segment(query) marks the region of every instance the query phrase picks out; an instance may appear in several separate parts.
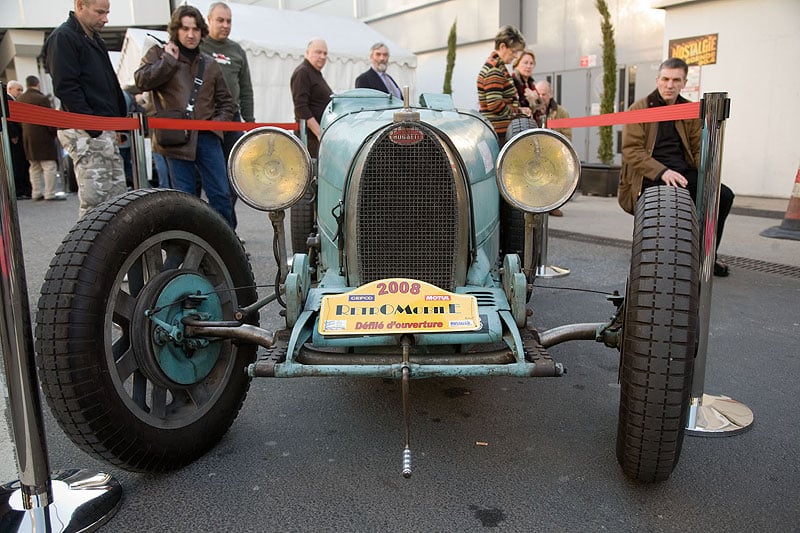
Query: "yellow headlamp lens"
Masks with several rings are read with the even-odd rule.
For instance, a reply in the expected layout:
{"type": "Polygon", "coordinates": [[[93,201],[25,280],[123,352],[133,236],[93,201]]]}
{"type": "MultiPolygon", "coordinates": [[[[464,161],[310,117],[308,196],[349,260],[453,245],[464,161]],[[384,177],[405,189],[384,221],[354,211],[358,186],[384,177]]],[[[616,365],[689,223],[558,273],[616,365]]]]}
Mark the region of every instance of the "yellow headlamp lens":
{"type": "Polygon", "coordinates": [[[517,135],[507,142],[501,151],[498,158],[496,178],[501,195],[512,205],[526,212],[540,213],[549,211],[558,207],[568,200],[575,190],[580,176],[580,160],[569,142],[562,134],[546,129],[531,129],[517,135]]]}
{"type": "Polygon", "coordinates": [[[233,189],[244,202],[257,209],[265,211],[275,211],[289,208],[301,199],[312,177],[312,169],[311,158],[302,143],[288,131],[274,127],[262,127],[249,132],[239,139],[232,150],[228,164],[228,171],[233,189]]]}

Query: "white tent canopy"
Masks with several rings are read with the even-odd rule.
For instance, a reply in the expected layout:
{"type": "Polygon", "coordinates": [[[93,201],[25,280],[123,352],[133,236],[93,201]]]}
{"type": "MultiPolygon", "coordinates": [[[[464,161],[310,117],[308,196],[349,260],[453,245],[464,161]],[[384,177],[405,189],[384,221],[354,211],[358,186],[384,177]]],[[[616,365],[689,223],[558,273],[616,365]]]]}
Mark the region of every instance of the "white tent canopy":
{"type": "MultiPolygon", "coordinates": [[[[391,55],[387,72],[402,86],[414,86],[417,62],[415,55],[356,19],[230,3],[233,21],[231,38],[239,43],[247,53],[255,95],[255,117],[258,122],[290,122],[294,120],[293,107],[289,85],[291,75],[296,66],[302,62],[307,44],[312,38],[321,37],[327,42],[329,53],[323,75],[334,92],[340,92],[354,87],[355,78],[370,67],[369,49],[375,42],[383,42],[389,47],[391,55]]],[[[133,85],[133,72],[138,68],[142,56],[155,42],[148,34],[163,40],[167,39],[167,32],[129,28],[126,34],[117,73],[122,86],[133,85]]],[[[205,16],[210,2],[193,2],[205,16]]]]}

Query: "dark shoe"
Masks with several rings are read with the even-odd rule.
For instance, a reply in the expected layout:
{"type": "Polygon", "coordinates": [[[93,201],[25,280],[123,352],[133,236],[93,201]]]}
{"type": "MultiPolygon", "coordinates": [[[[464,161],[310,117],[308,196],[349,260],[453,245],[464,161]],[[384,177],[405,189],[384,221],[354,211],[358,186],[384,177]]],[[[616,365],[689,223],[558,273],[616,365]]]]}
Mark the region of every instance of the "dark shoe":
{"type": "Polygon", "coordinates": [[[67,197],[63,196],[55,196],[51,198],[45,198],[46,201],[65,201],[67,197]]]}
{"type": "Polygon", "coordinates": [[[727,265],[721,261],[716,261],[714,265],[714,276],[721,277],[725,277],[729,276],[729,269],[727,265]]]}
{"type": "Polygon", "coordinates": [[[561,217],[563,216],[563,212],[559,209],[558,208],[549,212],[549,215],[557,217],[561,217]]]}
{"type": "Polygon", "coordinates": [[[24,195],[19,195],[15,198],[18,200],[30,200],[32,196],[23,194],[24,195]]]}
{"type": "Polygon", "coordinates": [[[44,200],[44,198],[43,196],[40,196],[32,198],[33,201],[39,201],[44,200]]]}

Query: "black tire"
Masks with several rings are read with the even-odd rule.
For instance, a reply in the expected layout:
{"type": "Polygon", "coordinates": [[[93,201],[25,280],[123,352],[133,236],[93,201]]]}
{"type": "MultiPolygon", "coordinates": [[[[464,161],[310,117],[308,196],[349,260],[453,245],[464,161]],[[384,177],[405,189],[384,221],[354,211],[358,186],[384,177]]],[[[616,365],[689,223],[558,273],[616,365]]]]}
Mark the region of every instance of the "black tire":
{"type": "MultiPolygon", "coordinates": [[[[524,212],[510,205],[502,197],[500,200],[500,244],[502,252],[506,254],[515,253],[522,257],[524,248],[525,228],[524,212]]],[[[534,121],[530,118],[524,116],[520,116],[513,119],[510,123],[506,132],[506,139],[507,141],[519,133],[535,127],[534,121]]]]}
{"type": "Polygon", "coordinates": [[[525,230],[525,223],[524,212],[510,205],[501,196],[500,203],[500,246],[503,254],[509,254],[514,253],[522,257],[524,256],[525,230]]]}
{"type": "Polygon", "coordinates": [[[620,375],[621,389],[616,454],[625,475],[639,482],[658,482],[666,480],[672,472],[680,456],[690,399],[698,323],[699,259],[698,229],[694,205],[687,190],[671,187],[653,187],[645,190],[637,205],[634,227],[631,267],[625,303],[620,375]]]}
{"type": "Polygon", "coordinates": [[[290,212],[290,220],[291,240],[292,250],[294,254],[300,253],[307,254],[309,248],[307,242],[309,235],[315,232],[316,204],[316,188],[313,183],[306,191],[300,201],[291,207],[290,212]]]}
{"type": "Polygon", "coordinates": [[[179,468],[202,456],[220,440],[238,414],[250,384],[244,368],[255,359],[256,347],[218,340],[187,353],[173,343],[153,340],[158,330],[143,312],[154,309],[161,289],[168,280],[183,280],[177,298],[159,306],[166,315],[182,308],[173,302],[185,302],[198,286],[207,283],[205,304],[217,311],[210,320],[233,320],[236,309],[257,300],[253,277],[244,249],[226,222],[203,201],[178,191],[141,189],[127,193],[90,211],[66,236],[51,263],[39,298],[36,331],[37,364],[44,395],[58,422],[69,438],[87,453],[131,471],[156,472],[179,468]],[[189,379],[173,381],[170,370],[205,366],[189,379]],[[173,356],[164,368],[154,354],[173,356]]]}
{"type": "Polygon", "coordinates": [[[520,116],[513,119],[509,124],[506,134],[506,142],[519,133],[537,127],[533,119],[525,116],[520,116]]]}

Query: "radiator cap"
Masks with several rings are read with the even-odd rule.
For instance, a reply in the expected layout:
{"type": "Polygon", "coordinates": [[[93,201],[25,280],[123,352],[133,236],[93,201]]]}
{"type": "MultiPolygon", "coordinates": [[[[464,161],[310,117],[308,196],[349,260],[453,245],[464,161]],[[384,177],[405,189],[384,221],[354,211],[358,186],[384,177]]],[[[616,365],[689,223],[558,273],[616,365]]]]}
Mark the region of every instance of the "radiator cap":
{"type": "Polygon", "coordinates": [[[403,110],[395,112],[393,121],[395,122],[420,121],[420,116],[419,112],[411,110],[409,103],[409,87],[404,85],[402,89],[403,99],[403,110]]]}

